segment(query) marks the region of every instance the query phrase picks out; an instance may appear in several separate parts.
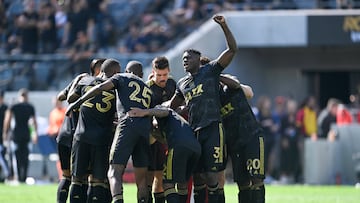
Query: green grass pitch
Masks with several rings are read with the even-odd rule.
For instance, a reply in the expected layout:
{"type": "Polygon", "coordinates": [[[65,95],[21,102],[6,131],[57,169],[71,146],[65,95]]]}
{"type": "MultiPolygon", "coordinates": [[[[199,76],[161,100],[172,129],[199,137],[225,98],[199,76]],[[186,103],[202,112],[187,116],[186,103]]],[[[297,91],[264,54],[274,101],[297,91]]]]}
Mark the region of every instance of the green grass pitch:
{"type": "MultiPolygon", "coordinates": [[[[311,186],[293,185],[289,186],[271,185],[266,185],[266,202],[269,203],[345,203],[360,203],[360,189],[357,189],[353,186],[311,186]]],[[[55,202],[57,185],[53,184],[47,185],[26,185],[12,186],[0,184],[0,203],[50,203],[55,202]]],[[[125,202],[131,203],[136,202],[136,188],[134,184],[124,184],[124,192],[125,202]]],[[[225,187],[226,202],[231,203],[237,203],[237,188],[235,184],[226,184],[225,187]]]]}

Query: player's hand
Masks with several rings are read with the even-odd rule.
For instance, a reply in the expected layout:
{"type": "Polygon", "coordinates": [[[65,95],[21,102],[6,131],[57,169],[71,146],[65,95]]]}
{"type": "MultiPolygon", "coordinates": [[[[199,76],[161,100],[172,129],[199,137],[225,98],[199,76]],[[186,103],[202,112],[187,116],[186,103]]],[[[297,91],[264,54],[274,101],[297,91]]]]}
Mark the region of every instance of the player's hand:
{"type": "Polygon", "coordinates": [[[215,15],[214,14],[213,19],[216,23],[221,24],[219,25],[225,24],[225,17],[221,15],[215,15]]]}
{"type": "Polygon", "coordinates": [[[73,110],[79,105],[75,102],[73,103],[71,103],[68,107],[65,113],[66,116],[71,117],[73,110]]]}
{"type": "Polygon", "coordinates": [[[131,117],[143,117],[147,115],[146,112],[147,114],[146,110],[138,108],[134,108],[132,107],[130,111],[127,112],[127,114],[131,117]]]}

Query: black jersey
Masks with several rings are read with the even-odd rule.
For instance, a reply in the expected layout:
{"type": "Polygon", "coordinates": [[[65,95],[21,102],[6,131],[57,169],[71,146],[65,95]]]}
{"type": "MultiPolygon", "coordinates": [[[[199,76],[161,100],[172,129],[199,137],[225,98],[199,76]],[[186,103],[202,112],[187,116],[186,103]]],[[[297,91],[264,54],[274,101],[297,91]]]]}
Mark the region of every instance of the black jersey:
{"type": "MultiPolygon", "coordinates": [[[[110,145],[113,137],[113,124],[114,116],[116,111],[115,100],[116,95],[114,89],[109,91],[104,91],[94,97],[87,100],[80,106],[79,117],[77,125],[73,139],[93,145],[110,145]]],[[[78,87],[76,88],[76,92],[81,89],[80,95],[84,94],[92,87],[103,82],[102,78],[94,78],[86,77],[84,81],[80,81],[78,87]],[[87,83],[88,81],[89,85],[83,85],[87,83]]]]}
{"type": "Polygon", "coordinates": [[[169,110],[169,115],[166,117],[161,118],[157,118],[159,128],[164,134],[169,148],[174,148],[179,146],[191,149],[194,151],[196,151],[200,152],[201,148],[201,147],[197,139],[194,134],[192,129],[189,125],[187,121],[178,114],[172,110],[170,108],[169,110]]]}
{"type": "Polygon", "coordinates": [[[29,125],[28,123],[31,117],[35,117],[35,110],[32,104],[31,104],[27,102],[22,102],[20,103],[14,104],[10,109],[14,116],[15,122],[15,126],[13,132],[13,138],[12,138],[15,143],[26,143],[30,141],[30,132],[29,125]]]}
{"type": "Polygon", "coordinates": [[[152,80],[147,81],[147,85],[149,86],[153,93],[152,98],[151,105],[149,106],[153,107],[171,99],[175,92],[176,88],[176,82],[174,79],[170,78],[168,78],[165,87],[160,87],[152,80]]]}
{"type": "Polygon", "coordinates": [[[118,97],[117,104],[118,114],[118,118],[121,118],[125,113],[129,111],[131,107],[135,107],[143,109],[146,109],[150,107],[152,96],[152,92],[142,79],[133,74],[129,73],[120,73],[115,75],[110,79],[114,85],[115,90],[116,89],[118,97]]]}
{"type": "MultiPolygon", "coordinates": [[[[73,110],[72,115],[71,117],[65,116],[61,127],[59,131],[58,135],[56,139],[58,143],[66,146],[71,147],[72,143],[73,137],[77,123],[79,114],[78,110],[73,110]]],[[[73,83],[75,79],[74,79],[62,90],[65,96],[66,95],[67,96],[73,83]]]]}
{"type": "MultiPolygon", "coordinates": [[[[5,116],[5,113],[7,109],[8,108],[6,104],[2,104],[1,106],[0,104],[0,128],[1,132],[0,130],[1,134],[3,131],[3,124],[5,116]]],[[[1,137],[0,141],[0,145],[4,144],[3,143],[3,139],[1,137]]]]}
{"type": "Polygon", "coordinates": [[[219,85],[219,78],[220,74],[223,69],[219,64],[215,62],[211,62],[200,68],[197,74],[193,75],[188,75],[180,79],[178,83],[178,87],[176,91],[176,95],[181,97],[185,99],[186,104],[189,108],[189,122],[191,126],[195,131],[205,127],[215,121],[221,121],[220,112],[219,85]]]}
{"type": "Polygon", "coordinates": [[[226,134],[226,138],[228,142],[233,144],[238,143],[245,143],[254,135],[263,131],[255,116],[252,110],[242,89],[230,89],[225,86],[220,92],[221,96],[221,105],[222,103],[221,114],[226,134]]]}

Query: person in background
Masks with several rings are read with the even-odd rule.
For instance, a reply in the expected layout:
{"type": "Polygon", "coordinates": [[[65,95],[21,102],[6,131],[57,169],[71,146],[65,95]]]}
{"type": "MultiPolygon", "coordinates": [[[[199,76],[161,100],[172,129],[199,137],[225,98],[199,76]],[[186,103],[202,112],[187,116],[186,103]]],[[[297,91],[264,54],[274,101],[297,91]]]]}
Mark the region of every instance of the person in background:
{"type": "Polygon", "coordinates": [[[287,109],[285,115],[281,118],[280,133],[280,183],[285,184],[291,183],[295,181],[294,179],[297,168],[299,164],[299,158],[298,153],[297,144],[299,137],[299,132],[296,126],[296,120],[297,102],[292,99],[288,99],[286,102],[287,109]]]}
{"type": "Polygon", "coordinates": [[[29,163],[29,142],[32,141],[35,145],[37,142],[37,124],[35,116],[35,109],[33,105],[29,103],[28,98],[28,89],[20,89],[18,92],[18,97],[19,101],[9,108],[6,113],[5,118],[3,132],[3,140],[10,140],[13,146],[12,149],[15,155],[14,157],[16,160],[12,166],[14,172],[15,180],[17,176],[19,182],[24,182],[26,181],[29,163]],[[15,121],[15,125],[13,130],[13,134],[10,138],[10,124],[13,117],[15,121]]]}
{"type": "Polygon", "coordinates": [[[314,96],[308,96],[301,104],[299,109],[296,114],[296,125],[299,130],[300,133],[298,141],[298,147],[300,158],[300,166],[299,166],[296,174],[295,177],[296,182],[302,182],[303,176],[303,172],[302,170],[304,162],[304,139],[309,138],[313,141],[316,141],[318,137],[317,130],[317,105],[316,100],[314,96]]]}
{"type": "MultiPolygon", "coordinates": [[[[9,176],[9,172],[8,165],[5,159],[5,156],[6,152],[2,137],[0,137],[0,182],[4,181],[3,180],[9,176]],[[1,175],[2,172],[2,177],[1,175]]],[[[2,90],[0,90],[0,130],[1,130],[0,132],[3,132],[3,127],[5,115],[5,113],[8,108],[8,107],[4,102],[4,96],[5,92],[2,90]]]]}

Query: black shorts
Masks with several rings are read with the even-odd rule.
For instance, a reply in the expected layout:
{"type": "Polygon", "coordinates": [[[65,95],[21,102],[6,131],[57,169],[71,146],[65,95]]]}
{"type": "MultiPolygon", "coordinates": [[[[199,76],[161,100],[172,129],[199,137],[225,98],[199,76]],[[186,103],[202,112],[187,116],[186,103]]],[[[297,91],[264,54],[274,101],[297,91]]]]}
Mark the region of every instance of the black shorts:
{"type": "Polygon", "coordinates": [[[61,167],[62,170],[70,170],[70,165],[71,151],[71,147],[64,145],[60,143],[58,143],[58,154],[61,167]]]}
{"type": "Polygon", "coordinates": [[[224,157],[226,157],[224,153],[225,140],[223,127],[221,122],[213,122],[208,126],[197,131],[195,133],[200,144],[202,149],[201,156],[197,166],[195,172],[217,172],[223,170],[225,162],[224,157]]]}
{"type": "Polygon", "coordinates": [[[110,164],[117,164],[126,165],[131,155],[132,157],[134,167],[149,167],[149,160],[150,148],[149,144],[150,124],[150,118],[145,117],[143,118],[127,118],[121,121],[117,127],[115,134],[114,140],[111,147],[110,158],[110,164]]]}
{"type": "Polygon", "coordinates": [[[149,171],[161,171],[164,169],[164,165],[166,157],[167,145],[164,144],[159,142],[160,141],[155,141],[154,143],[150,145],[150,151],[151,149],[150,156],[150,160],[149,171]]]}
{"type": "Polygon", "coordinates": [[[72,161],[71,165],[72,171],[72,175],[80,178],[86,176],[84,175],[92,174],[93,178],[97,179],[102,180],[106,179],[109,166],[109,146],[103,145],[98,146],[75,140],[74,139],[72,150],[72,161]]]}
{"type": "Polygon", "coordinates": [[[240,184],[248,182],[251,178],[264,179],[265,177],[264,154],[264,139],[262,133],[257,135],[253,135],[251,139],[250,138],[248,143],[240,146],[235,146],[229,149],[229,153],[232,161],[234,181],[240,184]]]}
{"type": "Polygon", "coordinates": [[[191,149],[183,147],[176,147],[168,150],[168,153],[166,158],[164,171],[163,182],[166,183],[184,183],[188,181],[192,174],[195,168],[197,163],[200,156],[201,151],[195,151],[191,149]]]}

